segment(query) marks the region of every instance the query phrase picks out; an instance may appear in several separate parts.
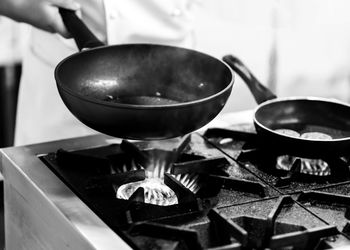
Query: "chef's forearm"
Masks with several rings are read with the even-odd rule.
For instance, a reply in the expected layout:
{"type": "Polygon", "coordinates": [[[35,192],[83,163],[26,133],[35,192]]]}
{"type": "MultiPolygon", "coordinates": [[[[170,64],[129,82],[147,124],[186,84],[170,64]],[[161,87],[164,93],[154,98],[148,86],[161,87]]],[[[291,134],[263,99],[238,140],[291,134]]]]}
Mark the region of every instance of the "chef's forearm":
{"type": "Polygon", "coordinates": [[[8,17],[18,22],[22,22],[27,23],[33,26],[46,31],[54,33],[58,33],[68,38],[69,34],[64,25],[58,11],[57,7],[62,7],[74,10],[81,8],[77,3],[72,0],[0,0],[0,14],[8,17]]]}

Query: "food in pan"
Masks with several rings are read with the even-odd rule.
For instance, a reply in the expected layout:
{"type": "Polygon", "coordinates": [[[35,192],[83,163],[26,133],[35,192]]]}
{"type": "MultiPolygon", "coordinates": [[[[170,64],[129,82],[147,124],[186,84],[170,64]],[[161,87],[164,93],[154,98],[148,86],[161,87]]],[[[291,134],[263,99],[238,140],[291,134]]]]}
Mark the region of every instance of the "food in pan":
{"type": "Polygon", "coordinates": [[[274,131],[280,134],[298,138],[316,140],[332,140],[333,138],[329,135],[324,133],[318,132],[307,132],[300,134],[297,132],[293,130],[289,129],[276,129],[274,131]]]}
{"type": "Polygon", "coordinates": [[[280,134],[281,134],[293,137],[300,137],[300,134],[297,132],[293,130],[289,129],[275,129],[277,130],[273,130],[276,132],[280,134]]]}
{"type": "Polygon", "coordinates": [[[318,132],[306,132],[308,133],[303,133],[301,136],[301,138],[305,139],[322,140],[332,140],[332,137],[331,136],[324,133],[318,132]]]}

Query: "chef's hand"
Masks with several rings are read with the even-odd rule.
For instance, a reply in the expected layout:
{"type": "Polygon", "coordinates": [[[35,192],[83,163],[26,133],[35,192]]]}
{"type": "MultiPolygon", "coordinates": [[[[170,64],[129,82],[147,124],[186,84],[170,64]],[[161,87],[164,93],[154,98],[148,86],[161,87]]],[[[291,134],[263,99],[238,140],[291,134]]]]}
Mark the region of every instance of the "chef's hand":
{"type": "Polygon", "coordinates": [[[58,33],[67,38],[71,36],[65,27],[58,11],[58,7],[61,7],[76,11],[80,8],[79,4],[71,0],[0,0],[0,14],[8,17],[16,21],[20,22],[24,22],[49,32],[54,33],[58,33]]]}

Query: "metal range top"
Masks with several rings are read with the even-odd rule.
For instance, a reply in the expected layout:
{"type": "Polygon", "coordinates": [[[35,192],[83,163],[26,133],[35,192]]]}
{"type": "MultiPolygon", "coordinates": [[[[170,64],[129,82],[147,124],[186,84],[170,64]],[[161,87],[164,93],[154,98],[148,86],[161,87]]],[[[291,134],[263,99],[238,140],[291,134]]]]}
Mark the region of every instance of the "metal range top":
{"type": "MultiPolygon", "coordinates": [[[[350,180],[346,177],[333,179],[329,176],[306,177],[296,171],[270,170],[255,164],[257,148],[245,148],[250,137],[227,135],[214,130],[207,130],[204,134],[194,133],[186,138],[179,138],[158,143],[121,141],[100,135],[2,150],[2,165],[5,182],[5,194],[6,242],[8,249],[16,249],[23,244],[29,249],[119,249],[127,248],[140,249],[259,249],[263,248],[280,249],[333,249],[350,246],[349,233],[350,180]],[[150,158],[159,160],[159,155],[163,155],[163,169],[155,172],[164,174],[164,183],[176,193],[177,203],[170,205],[146,203],[146,187],[138,188],[126,199],[120,195],[123,186],[150,178],[145,166],[150,158]],[[19,233],[23,235],[23,243],[14,240],[19,233]]],[[[227,127],[252,132],[250,122],[227,127]]],[[[156,200],[159,195],[151,192],[148,198],[156,200]]]]}

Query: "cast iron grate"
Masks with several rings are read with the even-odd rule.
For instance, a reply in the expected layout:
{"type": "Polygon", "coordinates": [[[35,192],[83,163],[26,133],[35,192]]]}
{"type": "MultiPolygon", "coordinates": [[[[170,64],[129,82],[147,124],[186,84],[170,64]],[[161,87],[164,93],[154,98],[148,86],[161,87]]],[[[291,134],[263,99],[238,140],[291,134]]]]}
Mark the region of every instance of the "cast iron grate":
{"type": "MultiPolygon", "coordinates": [[[[339,234],[339,232],[335,226],[326,226],[309,229],[299,225],[277,222],[275,221],[283,207],[291,205],[294,202],[290,196],[284,196],[279,198],[275,206],[271,211],[266,219],[262,219],[250,217],[239,217],[231,219],[220,213],[216,208],[210,209],[206,215],[206,220],[199,223],[188,223],[189,226],[177,226],[180,224],[178,216],[161,220],[157,220],[152,222],[142,222],[133,224],[129,231],[129,235],[134,238],[139,245],[144,246],[147,241],[153,242],[154,246],[160,248],[164,247],[164,241],[173,241],[180,242],[181,246],[176,243],[176,247],[167,249],[327,249],[328,245],[324,240],[339,234]]],[[[193,220],[197,216],[193,214],[187,217],[187,221],[193,220]]],[[[185,220],[182,216],[181,221],[181,225],[183,225],[185,220]]]]}
{"type": "Polygon", "coordinates": [[[243,216],[232,218],[232,221],[242,228],[247,236],[243,242],[240,242],[245,249],[318,249],[318,246],[325,245],[324,239],[338,235],[340,233],[335,226],[324,226],[312,228],[306,228],[300,224],[293,224],[281,222],[277,222],[277,218],[281,212],[283,208],[295,205],[295,204],[291,196],[282,196],[278,198],[276,203],[266,218],[257,218],[249,216],[243,216]]]}
{"type": "Polygon", "coordinates": [[[328,223],[337,224],[338,227],[345,235],[350,236],[349,231],[350,209],[350,197],[346,195],[336,194],[329,193],[320,191],[303,191],[298,197],[297,201],[306,206],[309,210],[314,211],[317,215],[326,220],[328,223]],[[337,220],[338,216],[342,217],[337,220]],[[325,216],[329,213],[330,215],[325,216]],[[342,215],[339,214],[342,213],[342,215]]]}

